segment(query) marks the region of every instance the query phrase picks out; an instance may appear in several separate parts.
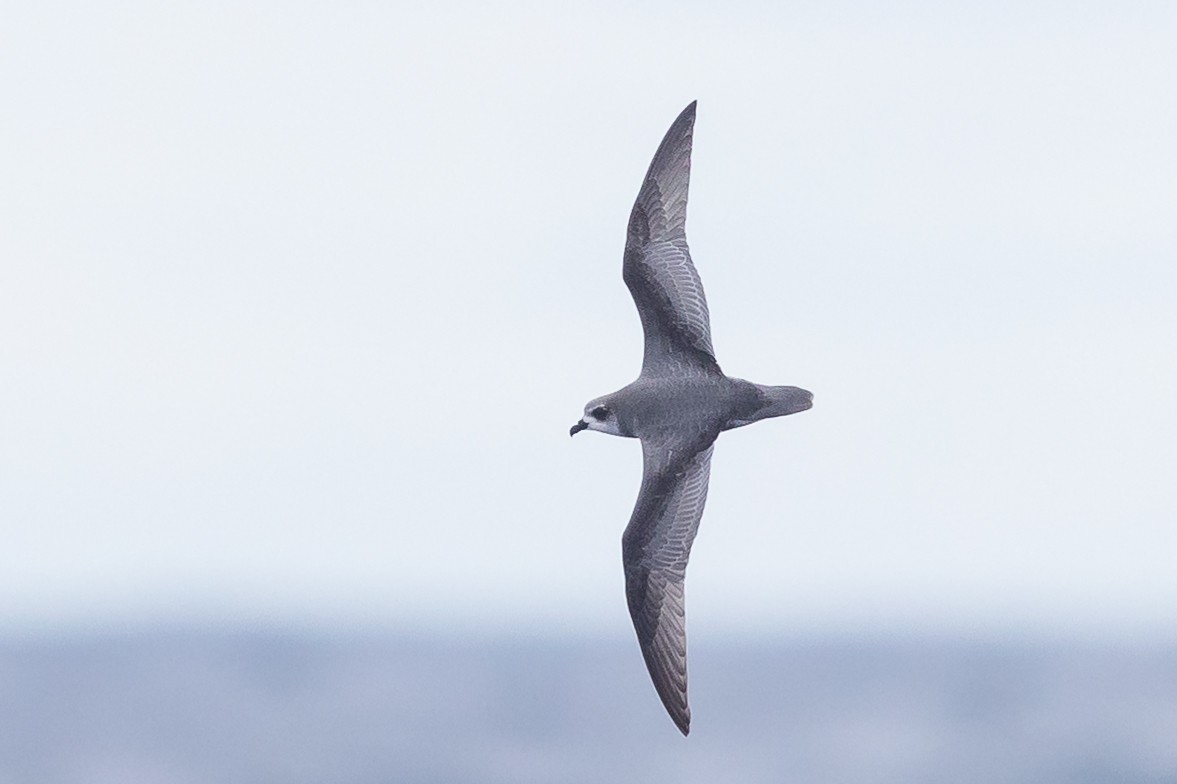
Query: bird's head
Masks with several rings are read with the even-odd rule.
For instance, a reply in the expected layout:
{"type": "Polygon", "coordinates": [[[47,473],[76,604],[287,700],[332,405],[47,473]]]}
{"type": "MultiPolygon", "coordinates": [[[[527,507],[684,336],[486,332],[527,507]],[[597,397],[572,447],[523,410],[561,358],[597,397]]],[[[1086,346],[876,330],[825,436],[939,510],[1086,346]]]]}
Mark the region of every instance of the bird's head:
{"type": "Polygon", "coordinates": [[[615,435],[625,435],[622,431],[615,411],[607,398],[598,398],[586,404],[582,418],[569,430],[572,436],[583,430],[594,430],[615,435]]]}

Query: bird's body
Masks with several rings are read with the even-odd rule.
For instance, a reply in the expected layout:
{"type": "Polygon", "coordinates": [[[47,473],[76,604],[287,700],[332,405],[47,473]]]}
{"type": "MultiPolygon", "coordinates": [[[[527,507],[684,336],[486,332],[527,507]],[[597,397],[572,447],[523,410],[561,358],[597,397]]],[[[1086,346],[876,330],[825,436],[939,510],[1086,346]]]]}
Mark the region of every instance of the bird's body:
{"type": "Polygon", "coordinates": [[[589,402],[571,434],[588,429],[642,440],[644,470],[641,489],[622,541],[628,605],[647,666],[661,700],[684,736],[689,731],[690,713],[687,701],[685,614],[683,596],[685,569],[706,499],[712,445],[720,432],[764,419],[799,412],[812,407],[812,394],[794,386],[764,386],[724,375],[717,362],[710,338],[709,314],[701,282],[692,262],[684,233],[695,103],[685,108],[667,133],[653,159],[630,216],[622,275],[637,305],[645,337],[644,363],[638,379],[620,390],[589,402]]]}
{"type": "Polygon", "coordinates": [[[720,431],[736,428],[777,414],[769,413],[782,397],[787,406],[791,394],[795,394],[796,387],[767,387],[717,373],[697,375],[654,377],[641,377],[625,387],[593,402],[598,404],[608,400],[616,413],[620,432],[612,434],[639,438],[663,428],[680,428],[695,422],[711,427],[718,423],[720,431]],[[777,392],[773,390],[790,390],[794,392],[777,392]]]}

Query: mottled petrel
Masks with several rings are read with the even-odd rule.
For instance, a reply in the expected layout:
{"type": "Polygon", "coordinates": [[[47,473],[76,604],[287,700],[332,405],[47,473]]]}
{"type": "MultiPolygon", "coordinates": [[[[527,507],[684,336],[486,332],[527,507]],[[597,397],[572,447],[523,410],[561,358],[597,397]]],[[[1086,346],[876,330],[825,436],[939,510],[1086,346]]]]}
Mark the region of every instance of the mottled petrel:
{"type": "Polygon", "coordinates": [[[810,409],[813,394],[794,386],[764,386],[724,375],[717,363],[711,342],[708,309],[700,280],[691,259],[685,235],[691,149],[696,104],[692,102],[673,123],[655,154],[631,212],[624,254],[623,278],[635,302],[644,331],[644,359],[638,379],[620,390],[590,401],[570,435],[586,429],[641,440],[644,465],[640,494],[621,540],[628,606],[652,682],[675,724],[685,736],[689,732],[684,601],[685,570],[706,499],[713,443],[721,431],[810,409]]]}

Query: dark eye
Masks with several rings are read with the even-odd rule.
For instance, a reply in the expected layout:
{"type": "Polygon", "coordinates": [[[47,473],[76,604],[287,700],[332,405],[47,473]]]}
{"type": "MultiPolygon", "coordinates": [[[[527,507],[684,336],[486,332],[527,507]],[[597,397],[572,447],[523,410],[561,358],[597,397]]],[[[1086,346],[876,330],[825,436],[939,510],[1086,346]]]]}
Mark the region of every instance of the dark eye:
{"type": "Polygon", "coordinates": [[[590,416],[599,421],[604,421],[609,415],[609,410],[603,406],[597,406],[590,411],[590,416]]]}

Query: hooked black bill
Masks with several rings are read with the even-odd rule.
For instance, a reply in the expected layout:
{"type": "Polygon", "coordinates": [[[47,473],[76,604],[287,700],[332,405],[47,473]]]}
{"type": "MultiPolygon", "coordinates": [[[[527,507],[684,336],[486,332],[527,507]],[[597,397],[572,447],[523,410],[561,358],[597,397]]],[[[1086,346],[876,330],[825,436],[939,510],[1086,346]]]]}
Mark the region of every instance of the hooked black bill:
{"type": "Polygon", "coordinates": [[[588,429],[589,426],[587,422],[581,420],[572,427],[569,432],[570,436],[573,436],[577,433],[583,430],[588,429]]]}

